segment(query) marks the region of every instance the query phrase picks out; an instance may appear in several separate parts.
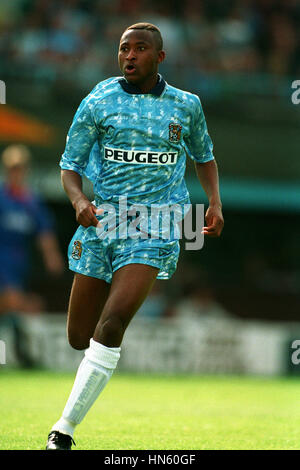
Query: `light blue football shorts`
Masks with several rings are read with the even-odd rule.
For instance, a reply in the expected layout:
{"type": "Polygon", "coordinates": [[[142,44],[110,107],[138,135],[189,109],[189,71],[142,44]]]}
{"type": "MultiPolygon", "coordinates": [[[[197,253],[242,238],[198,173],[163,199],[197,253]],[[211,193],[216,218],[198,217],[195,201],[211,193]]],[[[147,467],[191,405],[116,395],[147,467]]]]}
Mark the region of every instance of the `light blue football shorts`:
{"type": "Polygon", "coordinates": [[[69,267],[71,271],[103,280],[110,284],[114,272],[125,265],[137,263],[152,266],[159,269],[157,279],[170,279],[175,272],[180,250],[179,240],[153,239],[149,238],[145,239],[134,239],[128,238],[124,239],[112,238],[100,238],[95,227],[84,228],[83,226],[79,226],[72,239],[68,247],[69,267]]]}

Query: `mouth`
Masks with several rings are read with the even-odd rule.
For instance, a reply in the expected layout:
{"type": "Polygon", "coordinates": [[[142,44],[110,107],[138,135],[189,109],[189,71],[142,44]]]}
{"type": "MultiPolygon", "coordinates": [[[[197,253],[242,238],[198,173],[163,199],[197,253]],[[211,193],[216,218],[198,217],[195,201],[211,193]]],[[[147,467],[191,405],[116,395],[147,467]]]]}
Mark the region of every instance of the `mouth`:
{"type": "Polygon", "coordinates": [[[128,65],[126,65],[124,69],[125,74],[128,75],[134,74],[136,71],[136,69],[134,65],[130,64],[128,65]]]}

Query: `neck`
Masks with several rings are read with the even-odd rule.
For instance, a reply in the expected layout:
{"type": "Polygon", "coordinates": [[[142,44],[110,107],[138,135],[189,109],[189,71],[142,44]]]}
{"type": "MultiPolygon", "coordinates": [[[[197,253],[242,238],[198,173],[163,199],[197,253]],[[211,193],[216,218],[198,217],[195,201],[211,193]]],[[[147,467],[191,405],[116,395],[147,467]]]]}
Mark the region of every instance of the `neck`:
{"type": "Polygon", "coordinates": [[[25,186],[23,182],[18,183],[14,181],[8,181],[7,184],[7,188],[8,186],[9,190],[15,193],[24,192],[26,190],[25,186]]]}
{"type": "Polygon", "coordinates": [[[154,75],[148,78],[144,81],[141,83],[136,83],[135,85],[140,89],[142,93],[147,93],[152,89],[154,88],[158,81],[158,75],[157,71],[154,75]]]}

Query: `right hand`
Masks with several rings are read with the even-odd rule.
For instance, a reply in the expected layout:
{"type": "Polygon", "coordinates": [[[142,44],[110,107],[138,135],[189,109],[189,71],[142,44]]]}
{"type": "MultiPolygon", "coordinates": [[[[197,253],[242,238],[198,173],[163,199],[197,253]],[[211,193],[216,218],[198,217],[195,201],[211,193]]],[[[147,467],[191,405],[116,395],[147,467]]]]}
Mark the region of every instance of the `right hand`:
{"type": "Polygon", "coordinates": [[[93,204],[87,199],[83,199],[78,200],[74,205],[74,208],[76,212],[76,219],[79,224],[86,228],[92,226],[98,227],[102,225],[100,223],[98,220],[95,215],[95,214],[99,214],[99,213],[104,211],[100,210],[93,204]]]}

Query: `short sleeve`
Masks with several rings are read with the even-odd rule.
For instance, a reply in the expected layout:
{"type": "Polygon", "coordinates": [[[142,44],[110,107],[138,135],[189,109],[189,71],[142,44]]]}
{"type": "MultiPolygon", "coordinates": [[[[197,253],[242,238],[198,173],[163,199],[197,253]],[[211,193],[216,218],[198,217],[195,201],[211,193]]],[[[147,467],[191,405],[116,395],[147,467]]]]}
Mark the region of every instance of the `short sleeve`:
{"type": "Polygon", "coordinates": [[[192,116],[190,126],[190,134],[185,140],[189,156],[195,161],[200,163],[204,163],[214,159],[213,150],[213,144],[208,132],[207,126],[203,110],[198,96],[194,95],[195,99],[193,108],[192,109],[192,116]]]}
{"type": "Polygon", "coordinates": [[[93,118],[92,113],[93,103],[89,94],[81,103],[75,115],[67,136],[65,151],[61,157],[60,164],[61,169],[73,170],[82,176],[89,160],[89,155],[98,135],[98,131],[93,118]]]}
{"type": "Polygon", "coordinates": [[[46,232],[53,232],[54,228],[54,219],[52,213],[46,205],[44,201],[41,197],[36,195],[32,195],[32,198],[30,206],[30,211],[35,222],[35,235],[39,235],[46,232]]]}

